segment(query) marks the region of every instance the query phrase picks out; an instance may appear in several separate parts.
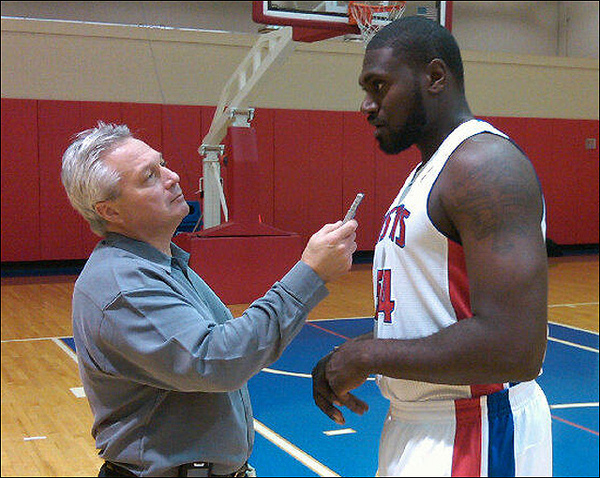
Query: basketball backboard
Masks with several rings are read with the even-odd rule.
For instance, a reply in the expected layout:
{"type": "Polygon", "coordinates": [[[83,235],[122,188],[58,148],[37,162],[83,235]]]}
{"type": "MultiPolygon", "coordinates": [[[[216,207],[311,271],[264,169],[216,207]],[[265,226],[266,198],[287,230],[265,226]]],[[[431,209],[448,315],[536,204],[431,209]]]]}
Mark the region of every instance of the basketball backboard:
{"type": "MultiPolygon", "coordinates": [[[[348,13],[349,1],[253,1],[253,19],[256,23],[266,25],[293,26],[294,32],[294,40],[310,42],[343,35],[358,35],[360,31],[356,24],[351,23],[348,13]]],[[[406,1],[403,15],[423,15],[433,19],[450,30],[452,15],[452,1],[406,1]]],[[[371,4],[388,4],[400,2],[363,2],[371,4]]]]}

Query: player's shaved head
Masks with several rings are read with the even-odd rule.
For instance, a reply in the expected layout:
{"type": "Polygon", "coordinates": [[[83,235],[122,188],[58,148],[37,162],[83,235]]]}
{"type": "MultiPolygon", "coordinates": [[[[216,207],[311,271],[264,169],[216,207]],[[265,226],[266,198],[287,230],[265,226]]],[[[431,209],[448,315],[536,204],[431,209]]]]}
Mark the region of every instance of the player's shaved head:
{"type": "Polygon", "coordinates": [[[455,79],[460,91],[464,93],[464,73],[462,60],[459,47],[455,39],[447,29],[436,22],[421,16],[407,16],[394,21],[382,28],[371,40],[367,46],[367,51],[383,48],[392,48],[396,55],[403,57],[408,65],[415,67],[425,66],[436,58],[443,60],[450,70],[455,79]]]}

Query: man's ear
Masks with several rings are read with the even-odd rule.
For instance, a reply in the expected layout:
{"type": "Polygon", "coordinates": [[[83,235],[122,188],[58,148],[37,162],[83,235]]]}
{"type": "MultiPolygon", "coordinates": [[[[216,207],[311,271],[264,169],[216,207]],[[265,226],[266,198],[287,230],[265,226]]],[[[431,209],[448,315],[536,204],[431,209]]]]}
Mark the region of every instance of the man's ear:
{"type": "Polygon", "coordinates": [[[438,58],[434,58],[426,67],[426,72],[429,80],[428,91],[433,94],[438,94],[444,91],[447,87],[449,79],[448,74],[449,71],[444,61],[438,58]]]}
{"type": "Polygon", "coordinates": [[[119,221],[120,217],[119,210],[115,206],[111,200],[104,200],[106,201],[101,201],[95,204],[94,208],[98,215],[102,217],[106,221],[110,223],[115,223],[119,221]]]}

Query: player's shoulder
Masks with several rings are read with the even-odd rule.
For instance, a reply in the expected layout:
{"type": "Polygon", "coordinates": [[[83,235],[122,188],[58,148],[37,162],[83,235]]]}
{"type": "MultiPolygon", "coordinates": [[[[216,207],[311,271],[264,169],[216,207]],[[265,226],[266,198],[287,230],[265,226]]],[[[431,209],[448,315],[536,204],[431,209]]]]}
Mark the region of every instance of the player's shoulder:
{"type": "Polygon", "coordinates": [[[454,162],[465,167],[476,167],[488,163],[496,164],[509,163],[513,162],[518,164],[530,162],[523,150],[510,138],[486,131],[472,136],[468,138],[460,144],[452,154],[454,162]]]}
{"type": "Polygon", "coordinates": [[[486,132],[472,136],[463,142],[450,156],[437,184],[436,197],[443,210],[450,218],[456,229],[460,230],[459,224],[470,224],[477,227],[487,224],[489,230],[506,225],[507,219],[497,220],[497,218],[509,215],[516,218],[531,218],[534,223],[539,223],[543,207],[541,187],[533,166],[523,151],[507,138],[496,134],[486,132]]]}
{"type": "Polygon", "coordinates": [[[533,185],[537,183],[537,178],[532,163],[522,149],[509,138],[488,132],[482,132],[466,139],[451,155],[444,172],[451,184],[459,185],[467,181],[474,187],[507,186],[526,183],[533,185]]]}

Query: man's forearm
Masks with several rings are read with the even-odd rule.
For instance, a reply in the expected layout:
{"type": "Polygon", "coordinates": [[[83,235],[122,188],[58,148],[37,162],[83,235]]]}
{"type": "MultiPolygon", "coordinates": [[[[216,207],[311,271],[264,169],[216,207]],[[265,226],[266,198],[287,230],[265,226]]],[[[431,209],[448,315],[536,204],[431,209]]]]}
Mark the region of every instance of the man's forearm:
{"type": "Polygon", "coordinates": [[[474,317],[455,324],[437,333],[427,337],[407,340],[393,339],[369,339],[366,334],[348,342],[339,348],[332,360],[345,368],[354,368],[356,373],[379,374],[395,378],[436,383],[455,384],[496,383],[510,381],[522,381],[532,379],[537,375],[545,347],[545,337],[536,336],[533,330],[521,331],[519,338],[509,331],[502,331],[500,325],[493,326],[490,321],[474,317]]]}

